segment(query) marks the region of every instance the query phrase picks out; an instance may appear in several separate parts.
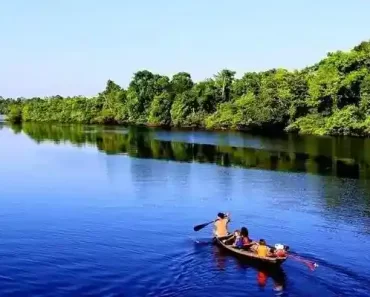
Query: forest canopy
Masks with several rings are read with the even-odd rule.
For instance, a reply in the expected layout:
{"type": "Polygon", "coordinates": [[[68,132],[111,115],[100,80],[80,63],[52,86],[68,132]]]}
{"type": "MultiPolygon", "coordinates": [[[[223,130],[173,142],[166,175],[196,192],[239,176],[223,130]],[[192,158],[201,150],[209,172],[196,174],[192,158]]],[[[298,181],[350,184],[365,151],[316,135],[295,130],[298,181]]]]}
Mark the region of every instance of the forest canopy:
{"type": "Polygon", "coordinates": [[[0,96],[0,114],[5,114],[10,122],[46,122],[104,124],[126,124],[163,126],[194,127],[212,129],[227,129],[294,132],[306,134],[329,135],[347,135],[366,136],[370,135],[370,40],[360,44],[348,52],[340,51],[328,53],[326,57],[315,65],[300,70],[290,71],[281,68],[260,72],[248,72],[238,79],[234,71],[225,68],[212,77],[200,82],[194,82],[188,72],[180,72],[170,77],[142,70],[135,73],[127,89],[121,87],[111,80],[108,81],[104,90],[93,98],[56,96],[44,98],[29,98],[5,99],[0,96]]]}

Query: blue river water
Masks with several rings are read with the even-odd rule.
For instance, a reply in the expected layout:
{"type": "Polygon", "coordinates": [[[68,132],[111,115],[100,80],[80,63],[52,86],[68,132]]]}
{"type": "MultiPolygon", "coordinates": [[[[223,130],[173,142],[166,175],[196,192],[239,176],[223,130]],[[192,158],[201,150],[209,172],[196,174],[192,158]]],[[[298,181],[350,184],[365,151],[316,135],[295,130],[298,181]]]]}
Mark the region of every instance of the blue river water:
{"type": "Polygon", "coordinates": [[[0,296],[262,296],[370,296],[370,153],[368,140],[281,136],[273,138],[239,133],[178,131],[133,128],[26,124],[22,126],[0,126],[0,296]],[[230,230],[247,226],[253,238],[264,238],[269,244],[282,243],[289,245],[294,254],[320,265],[314,270],[292,258],[283,263],[280,270],[271,272],[240,261],[211,244],[212,226],[195,233],[192,226],[213,220],[219,211],[230,211],[232,219],[230,230]]]}

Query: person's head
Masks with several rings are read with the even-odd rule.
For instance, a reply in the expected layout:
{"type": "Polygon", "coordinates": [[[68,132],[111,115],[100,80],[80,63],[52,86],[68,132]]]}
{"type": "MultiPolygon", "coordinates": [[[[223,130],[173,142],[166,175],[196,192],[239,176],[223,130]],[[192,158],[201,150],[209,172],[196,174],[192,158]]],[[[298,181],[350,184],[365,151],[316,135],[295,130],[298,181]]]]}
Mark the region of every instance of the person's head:
{"type": "Polygon", "coordinates": [[[240,230],[235,230],[234,233],[235,236],[239,236],[240,234],[240,230]]]}
{"type": "Polygon", "coordinates": [[[275,245],[276,250],[284,250],[285,249],[284,245],[280,244],[275,244],[275,245]]]}
{"type": "Polygon", "coordinates": [[[264,239],[260,239],[259,242],[260,245],[265,246],[266,245],[266,241],[264,239]]]}
{"type": "Polygon", "coordinates": [[[285,257],[286,255],[285,246],[281,244],[275,244],[275,251],[274,251],[276,256],[281,257],[285,257]]]}
{"type": "Polygon", "coordinates": [[[241,236],[248,237],[249,235],[248,229],[246,227],[242,227],[240,232],[241,236]]]}
{"type": "Polygon", "coordinates": [[[217,218],[224,219],[225,218],[225,214],[220,212],[220,214],[219,212],[217,216],[219,217],[217,218]]]}

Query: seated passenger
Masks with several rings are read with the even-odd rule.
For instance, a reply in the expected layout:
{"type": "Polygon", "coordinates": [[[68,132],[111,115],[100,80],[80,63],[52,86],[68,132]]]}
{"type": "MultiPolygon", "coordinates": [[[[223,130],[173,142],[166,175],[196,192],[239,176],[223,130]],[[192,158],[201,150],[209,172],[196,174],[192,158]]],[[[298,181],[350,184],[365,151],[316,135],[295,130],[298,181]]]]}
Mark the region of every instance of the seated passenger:
{"type": "Polygon", "coordinates": [[[243,247],[243,239],[241,235],[241,232],[238,230],[236,230],[234,234],[234,241],[233,246],[236,247],[240,248],[243,247]]]}
{"type": "Polygon", "coordinates": [[[284,245],[280,244],[276,244],[275,247],[274,252],[274,256],[279,257],[286,257],[287,255],[284,245]]]}
{"type": "Polygon", "coordinates": [[[243,245],[250,245],[252,242],[250,238],[249,237],[249,232],[247,228],[246,227],[242,227],[241,230],[240,234],[243,240],[243,245]]]}
{"type": "Polygon", "coordinates": [[[240,234],[240,230],[235,230],[231,236],[229,238],[222,240],[226,245],[231,245],[240,247],[241,245],[242,247],[242,239],[240,234]]]}
{"type": "Polygon", "coordinates": [[[256,251],[259,257],[268,257],[272,255],[270,251],[270,249],[266,244],[265,240],[261,238],[257,246],[256,251]]]}
{"type": "Polygon", "coordinates": [[[242,227],[241,229],[241,233],[240,233],[243,240],[243,246],[249,249],[254,250],[256,249],[257,245],[258,244],[254,241],[250,239],[248,229],[246,227],[242,227]]]}

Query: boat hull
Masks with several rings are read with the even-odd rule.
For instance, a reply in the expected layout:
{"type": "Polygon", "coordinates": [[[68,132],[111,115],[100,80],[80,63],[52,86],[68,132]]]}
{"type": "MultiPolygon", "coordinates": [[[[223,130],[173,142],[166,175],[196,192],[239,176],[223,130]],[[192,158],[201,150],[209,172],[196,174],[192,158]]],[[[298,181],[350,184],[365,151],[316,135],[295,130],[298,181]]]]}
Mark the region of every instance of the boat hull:
{"type": "Polygon", "coordinates": [[[229,236],[221,237],[214,237],[213,239],[215,244],[220,247],[224,250],[243,260],[246,260],[250,262],[253,262],[260,265],[267,266],[279,266],[286,261],[287,257],[260,257],[256,254],[254,252],[248,251],[233,247],[232,245],[228,245],[223,242],[222,241],[222,240],[227,239],[231,237],[231,235],[227,235],[229,236]]]}

